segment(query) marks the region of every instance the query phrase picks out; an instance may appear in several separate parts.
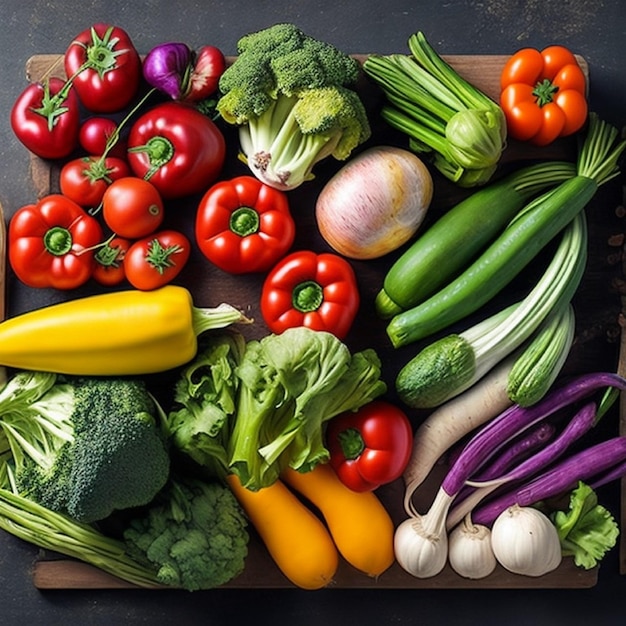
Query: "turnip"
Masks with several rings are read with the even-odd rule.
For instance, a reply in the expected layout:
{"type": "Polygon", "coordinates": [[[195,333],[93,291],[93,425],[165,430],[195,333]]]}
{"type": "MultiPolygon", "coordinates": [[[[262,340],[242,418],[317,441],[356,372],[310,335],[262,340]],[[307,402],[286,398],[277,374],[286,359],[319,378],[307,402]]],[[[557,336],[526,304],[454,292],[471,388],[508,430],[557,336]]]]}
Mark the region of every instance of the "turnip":
{"type": "Polygon", "coordinates": [[[316,219],[321,235],[336,252],[353,259],[371,259],[380,257],[398,248],[414,236],[425,217],[433,196],[433,181],[429,170],[419,157],[404,149],[388,146],[377,146],[367,150],[347,163],[332,177],[319,194],[316,205],[316,219]]]}

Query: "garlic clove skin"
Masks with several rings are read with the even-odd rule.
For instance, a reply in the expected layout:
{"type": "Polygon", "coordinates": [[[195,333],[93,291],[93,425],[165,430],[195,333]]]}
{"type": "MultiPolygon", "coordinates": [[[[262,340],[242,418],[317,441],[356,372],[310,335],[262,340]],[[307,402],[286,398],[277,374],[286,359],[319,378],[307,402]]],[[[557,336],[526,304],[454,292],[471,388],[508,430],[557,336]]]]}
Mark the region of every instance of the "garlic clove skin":
{"type": "Polygon", "coordinates": [[[394,537],[394,550],[396,559],[401,567],[410,574],[418,578],[427,578],[435,576],[440,573],[446,563],[448,551],[448,539],[446,531],[434,534],[425,531],[421,517],[411,517],[400,524],[396,529],[394,537]]]}
{"type": "Polygon", "coordinates": [[[517,505],[513,505],[501,513],[495,521],[492,527],[491,536],[492,547],[497,560],[504,568],[516,574],[536,577],[544,575],[557,568],[562,560],[561,546],[556,528],[544,514],[531,507],[521,507],[517,505]]]}
{"type": "Polygon", "coordinates": [[[452,530],[449,536],[448,557],[452,569],[461,576],[470,579],[480,579],[488,576],[496,569],[497,561],[491,545],[491,530],[484,525],[474,524],[467,518],[452,530]]]}

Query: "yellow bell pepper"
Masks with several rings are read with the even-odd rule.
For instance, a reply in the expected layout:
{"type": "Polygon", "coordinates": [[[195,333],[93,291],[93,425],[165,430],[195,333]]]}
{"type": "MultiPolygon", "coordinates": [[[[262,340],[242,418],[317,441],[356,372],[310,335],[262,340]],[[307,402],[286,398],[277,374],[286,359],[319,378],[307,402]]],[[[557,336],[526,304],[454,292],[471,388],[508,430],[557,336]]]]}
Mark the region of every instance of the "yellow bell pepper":
{"type": "Polygon", "coordinates": [[[232,323],[250,321],[239,311],[227,304],[205,309],[195,307],[190,292],[183,287],[169,285],[152,291],[129,290],[90,296],[56,304],[16,316],[0,323],[0,365],[10,367],[72,375],[135,375],[161,372],[185,364],[197,354],[197,336],[206,330],[226,327],[232,323]]]}

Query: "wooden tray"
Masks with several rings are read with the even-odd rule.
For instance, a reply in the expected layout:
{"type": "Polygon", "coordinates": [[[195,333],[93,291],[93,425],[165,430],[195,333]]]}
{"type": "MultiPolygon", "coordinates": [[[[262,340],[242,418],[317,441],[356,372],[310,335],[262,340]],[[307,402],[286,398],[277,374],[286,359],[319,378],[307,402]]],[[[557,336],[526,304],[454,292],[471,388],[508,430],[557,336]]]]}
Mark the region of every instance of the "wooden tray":
{"type": "MultiPolygon", "coordinates": [[[[493,574],[479,581],[470,581],[459,576],[448,566],[436,577],[422,580],[412,577],[395,564],[376,580],[369,578],[342,561],[331,588],[585,588],[595,586],[598,576],[598,568],[586,571],[576,567],[567,557],[556,571],[539,578],[512,575],[499,566],[493,574]]],[[[255,319],[255,324],[245,331],[248,337],[260,337],[267,333],[258,308],[261,280],[258,276],[231,277],[211,266],[196,253],[178,281],[191,290],[197,306],[213,306],[224,300],[240,308],[255,319]]],[[[383,363],[383,375],[388,382],[393,381],[398,370],[417,350],[416,346],[394,351],[386,337],[383,324],[375,318],[373,303],[385,272],[397,255],[393,254],[378,261],[354,262],[362,297],[362,307],[353,329],[346,341],[353,350],[375,347],[383,363]]],[[[90,566],[52,554],[46,554],[35,563],[33,574],[34,585],[41,589],[66,588],[123,588],[132,586],[90,566]]],[[[582,364],[591,361],[590,368],[618,350],[613,347],[607,348],[605,337],[606,318],[617,326],[619,304],[617,295],[602,287],[602,302],[610,302],[598,321],[597,316],[583,315],[575,346],[568,362],[571,371],[579,372],[582,364]]],[[[316,180],[290,192],[290,204],[299,228],[294,248],[329,249],[318,233],[314,218],[315,199],[322,186],[341,164],[328,160],[317,166],[316,180]]],[[[245,572],[225,586],[231,588],[280,588],[292,586],[274,564],[251,528],[251,544],[245,572]]],[[[463,76],[495,99],[499,94],[499,73],[508,56],[492,55],[488,56],[447,56],[446,60],[463,76]]],[[[542,150],[510,141],[502,160],[502,171],[528,160],[559,158],[574,159],[575,143],[571,140],[562,140],[542,150]]],[[[460,189],[435,174],[435,197],[425,225],[445,209],[472,191],[460,189]]],[[[38,197],[58,190],[58,167],[33,156],[31,160],[32,178],[38,197]]],[[[36,55],[29,60],[26,68],[27,80],[34,81],[52,75],[64,76],[60,55],[36,55]]],[[[401,503],[404,488],[400,480],[377,491],[397,524],[405,518],[401,503]]],[[[199,198],[188,198],[168,210],[168,225],[189,233],[189,221],[199,198]]],[[[59,295],[47,293],[27,294],[17,286],[9,304],[14,304],[11,314],[45,304],[59,295]]],[[[223,178],[250,172],[235,158],[238,142],[234,128],[223,127],[232,154],[228,156],[223,178]]],[[[445,458],[416,496],[417,507],[426,511],[445,468],[445,458]]],[[[405,146],[404,137],[391,131],[372,114],[373,134],[371,145],[386,143],[405,146]]],[[[359,86],[367,108],[373,112],[382,102],[381,93],[363,78],[359,86]]],[[[596,292],[599,279],[604,280],[606,267],[602,262],[588,271],[584,280],[596,292]]],[[[605,256],[612,250],[605,248],[604,230],[611,226],[603,226],[596,255],[605,256]]],[[[87,295],[98,289],[91,284],[75,292],[72,297],[87,295]]],[[[422,416],[416,412],[410,415],[416,425],[422,416]]],[[[588,75],[588,68],[584,58],[578,60],[588,75]]],[[[612,360],[603,366],[613,370],[616,364],[612,360]]]]}

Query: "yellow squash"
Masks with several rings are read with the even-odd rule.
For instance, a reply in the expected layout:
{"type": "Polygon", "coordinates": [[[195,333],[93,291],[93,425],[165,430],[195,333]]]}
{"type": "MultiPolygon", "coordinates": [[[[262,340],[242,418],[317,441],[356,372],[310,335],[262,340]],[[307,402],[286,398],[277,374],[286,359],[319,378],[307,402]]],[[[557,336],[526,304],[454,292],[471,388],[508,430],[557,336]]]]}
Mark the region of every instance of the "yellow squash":
{"type": "Polygon", "coordinates": [[[236,475],[232,474],[227,477],[227,481],[235,496],[258,533],[277,566],[292,583],[301,588],[309,590],[321,589],[331,583],[338,566],[339,558],[336,547],[328,531],[320,519],[310,510],[279,480],[268,486],[257,491],[252,491],[244,487],[236,475]]]}
{"type": "Polygon", "coordinates": [[[289,468],[282,473],[282,478],[285,483],[303,496],[319,509],[327,524],[331,535],[341,555],[354,567],[372,577],[377,577],[390,567],[395,559],[393,546],[394,526],[392,519],[382,503],[373,492],[354,492],[344,485],[330,466],[326,464],[320,464],[310,471],[301,473],[289,468]]]}

